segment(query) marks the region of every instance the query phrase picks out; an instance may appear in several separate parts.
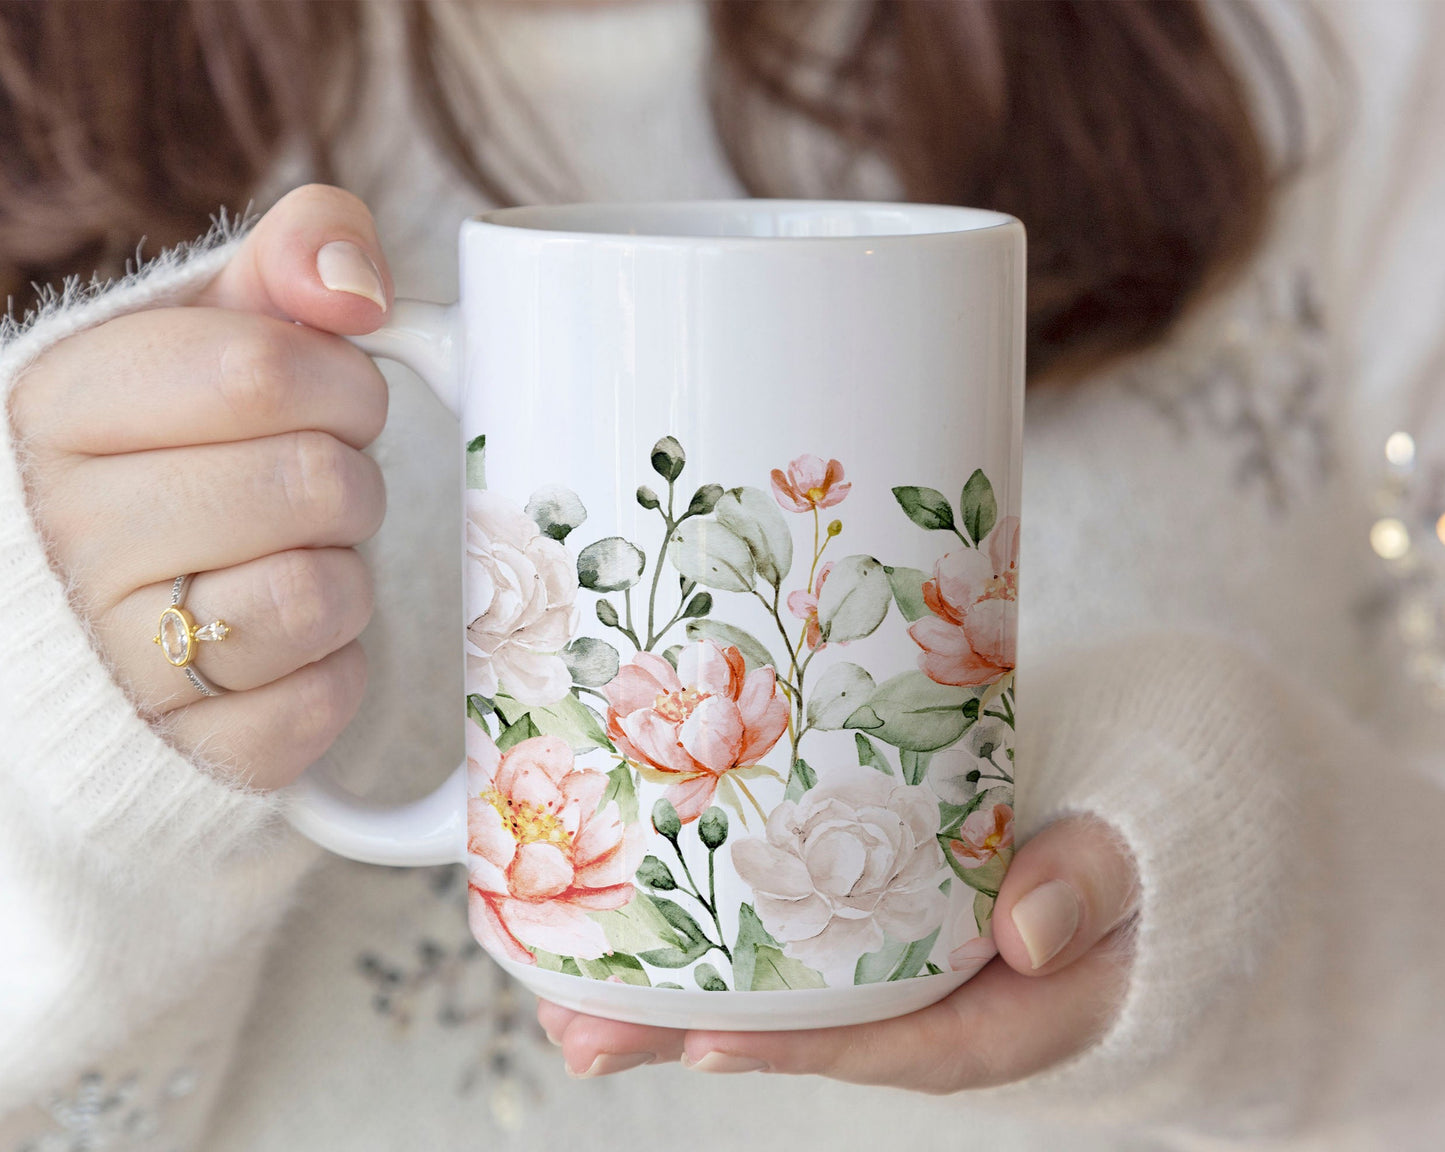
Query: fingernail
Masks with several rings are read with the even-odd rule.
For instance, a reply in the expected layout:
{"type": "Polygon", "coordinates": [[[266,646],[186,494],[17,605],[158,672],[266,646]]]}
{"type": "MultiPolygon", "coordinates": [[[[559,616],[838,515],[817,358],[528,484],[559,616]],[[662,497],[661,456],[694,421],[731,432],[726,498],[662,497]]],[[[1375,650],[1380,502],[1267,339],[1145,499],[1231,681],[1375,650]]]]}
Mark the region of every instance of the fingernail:
{"type": "Polygon", "coordinates": [[[655,1059],[655,1054],[648,1052],[612,1054],[604,1053],[598,1055],[586,1070],[576,1073],[568,1066],[568,1073],[575,1078],[593,1078],[623,1072],[651,1062],[655,1059]]]}
{"type": "Polygon", "coordinates": [[[316,263],[318,275],[326,289],[357,295],[374,303],[385,312],[387,306],[383,282],[375,264],[361,248],[348,241],[333,241],[325,245],[317,252],[316,263]]]}
{"type": "Polygon", "coordinates": [[[1051,880],[1039,886],[1018,901],[1011,913],[1013,922],[1027,949],[1034,969],[1038,969],[1058,954],[1072,939],[1077,929],[1081,913],[1081,901],[1074,889],[1062,880],[1051,880]]]}
{"type": "Polygon", "coordinates": [[[698,1072],[728,1074],[764,1071],[769,1067],[766,1062],[755,1058],[712,1051],[695,1061],[683,1056],[682,1063],[684,1067],[698,1072]]]}
{"type": "Polygon", "coordinates": [[[559,1047],[563,1046],[563,1041],[562,1037],[544,1029],[544,1033],[548,1041],[553,1045],[559,1047]]]}

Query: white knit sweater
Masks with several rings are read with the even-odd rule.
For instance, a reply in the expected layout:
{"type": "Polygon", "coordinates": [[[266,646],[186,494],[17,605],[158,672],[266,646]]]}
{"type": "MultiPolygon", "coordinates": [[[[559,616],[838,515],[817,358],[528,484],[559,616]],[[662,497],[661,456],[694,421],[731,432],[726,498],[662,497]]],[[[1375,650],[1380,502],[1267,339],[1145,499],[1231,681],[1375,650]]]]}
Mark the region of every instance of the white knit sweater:
{"type": "MultiPolygon", "coordinates": [[[[1390,569],[1368,547],[1387,479],[1382,445],[1397,426],[1419,431],[1421,460],[1445,458],[1433,394],[1445,384],[1445,21],[1429,0],[1327,8],[1356,76],[1354,133],[1288,193],[1276,235],[1249,275],[1154,352],[1080,388],[1030,396],[1026,441],[1019,810],[1030,829],[1068,811],[1095,811],[1122,832],[1141,864],[1143,907],[1125,1006],[1100,1043],[1071,1063],[1005,1090],[942,1100],[767,1076],[716,1078],[660,1066],[597,1082],[571,1082],[532,1022],[530,1002],[468,940],[458,870],[393,871],[326,859],[278,822],[275,798],[240,791],[177,754],[126,704],[69,606],[26,507],[14,444],[0,445],[0,1152],[60,1149],[662,1149],[948,1147],[1111,1149],[1179,1147],[1435,1148],[1445,1131],[1445,810],[1439,731],[1401,672],[1443,666],[1418,625],[1407,649],[1389,626],[1403,590],[1432,590],[1433,539],[1390,569]]],[[[739,192],[710,135],[701,83],[704,27],[692,4],[498,10],[486,16],[506,64],[593,198],[725,197],[739,192]]],[[[414,382],[397,373],[389,427],[374,451],[389,479],[391,517],[369,549],[378,584],[367,703],[329,756],[358,782],[390,796],[419,792],[459,759],[455,427],[414,382]]],[[[382,50],[380,75],[344,177],[373,205],[401,294],[446,298],[454,292],[453,224],[481,204],[438,160],[400,102],[396,63],[382,50]]],[[[231,254],[224,236],[102,291],[67,295],[3,343],[0,390],[54,342],[110,316],[190,296],[231,254]]]]}

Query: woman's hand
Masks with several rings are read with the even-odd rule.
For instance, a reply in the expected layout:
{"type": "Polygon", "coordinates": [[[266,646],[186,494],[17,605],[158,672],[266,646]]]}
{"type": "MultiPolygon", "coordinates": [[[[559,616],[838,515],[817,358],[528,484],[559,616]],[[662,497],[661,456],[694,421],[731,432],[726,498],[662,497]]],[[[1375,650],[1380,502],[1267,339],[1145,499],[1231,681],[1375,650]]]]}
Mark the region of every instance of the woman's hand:
{"type": "Polygon", "coordinates": [[[994,912],[993,929],[1001,957],[937,1004],[907,1016],[865,1025],[794,1032],[684,1032],[615,1022],[579,1014],[547,1002],[539,1004],[538,1017],[549,1038],[562,1047],[568,1070],[578,1076],[604,1075],[645,1064],[679,1060],[696,1071],[814,1073],[853,1083],[886,1085],[937,1093],[1002,1084],[1035,1073],[1080,1053],[1101,1035],[1120,1007],[1126,984],[1130,953],[1126,925],[1136,906],[1136,875],[1131,855],[1104,823],[1092,818],[1067,818],[1048,827],[1020,849],[1006,877],[994,912]]]}
{"type": "Polygon", "coordinates": [[[314,186],[293,191],[267,214],[193,306],[136,312],[65,339],[43,354],[18,382],[9,401],[12,430],[21,451],[32,514],[105,660],[143,713],[155,718],[176,746],[222,764],[257,787],[283,786],[323,753],[358,708],[365,682],[365,660],[356,640],[371,612],[370,574],[352,547],[375,533],[386,500],[380,470],[361,450],[382,430],[388,402],[385,382],[369,358],[332,333],[368,333],[383,321],[392,290],[370,215],[359,199],[333,188],[314,186]],[[176,575],[197,573],[184,602],[199,624],[221,616],[233,629],[224,642],[201,643],[194,667],[228,693],[207,699],[151,643],[176,575]]]}

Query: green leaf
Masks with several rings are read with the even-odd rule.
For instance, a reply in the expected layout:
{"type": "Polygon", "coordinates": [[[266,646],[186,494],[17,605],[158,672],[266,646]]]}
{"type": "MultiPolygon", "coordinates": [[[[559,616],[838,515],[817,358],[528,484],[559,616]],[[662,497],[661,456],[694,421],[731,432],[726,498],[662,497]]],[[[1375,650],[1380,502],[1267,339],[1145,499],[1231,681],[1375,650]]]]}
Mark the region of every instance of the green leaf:
{"type": "Polygon", "coordinates": [[[599,803],[598,811],[604,809],[608,803],[616,801],[620,818],[626,824],[635,823],[638,818],[639,809],[632,769],[628,763],[623,762],[607,772],[608,784],[599,803]]]}
{"type": "Polygon", "coordinates": [[[560,653],[561,658],[571,673],[574,684],[595,688],[608,684],[617,674],[620,667],[620,658],[616,648],[602,640],[590,637],[578,637],[569,643],[560,653]]]}
{"type": "Polygon", "coordinates": [[[923,939],[911,942],[897,942],[886,936],[883,948],[875,952],[860,956],[855,966],[854,985],[886,982],[912,978],[920,974],[940,932],[940,927],[923,939]]]}
{"type": "Polygon", "coordinates": [[[479,694],[469,694],[466,699],[466,711],[467,717],[479,725],[486,732],[490,735],[490,727],[485,717],[495,712],[493,703],[485,697],[479,694]]]}
{"type": "Polygon", "coordinates": [[[932,614],[924,600],[922,586],[928,578],[926,573],[918,569],[906,567],[884,567],[895,602],[905,619],[912,622],[932,614]]]}
{"type": "Polygon", "coordinates": [[[560,971],[564,974],[578,977],[582,977],[582,973],[576,960],[571,957],[562,957],[560,971]]]}
{"type": "Polygon", "coordinates": [[[928,766],[932,756],[932,752],[922,752],[908,749],[900,750],[900,764],[904,779],[911,785],[917,785],[922,782],[927,772],[928,766]]]}
{"type": "Polygon", "coordinates": [[[671,927],[681,935],[681,942],[677,946],[647,951],[640,954],[640,959],[654,967],[679,968],[686,966],[703,955],[712,947],[712,943],[703,932],[689,913],[671,900],[654,896],[649,898],[671,927]]]}
{"type": "Polygon", "coordinates": [[[645,568],[646,558],[642,550],[621,537],[613,536],[596,541],[582,550],[577,557],[578,580],[582,587],[598,592],[621,591],[632,587],[638,583],[645,568]]]}
{"type": "Polygon", "coordinates": [[[603,729],[600,718],[574,695],[569,693],[556,703],[548,706],[525,705],[505,694],[499,694],[495,700],[497,711],[509,725],[519,722],[522,717],[529,717],[535,729],[533,734],[552,735],[562,738],[574,752],[583,752],[598,748],[613,750],[613,745],[603,729]]]}
{"type": "Polygon", "coordinates": [[[690,519],[680,524],[670,538],[668,558],[682,575],[710,588],[746,593],[753,589],[756,576],[753,555],[745,541],[729,529],[712,519],[690,519]]]}
{"type": "Polygon", "coordinates": [[[873,678],[863,667],[847,662],[841,662],[828,669],[815,684],[808,699],[806,717],[809,726],[820,731],[830,731],[842,728],[850,715],[871,698],[875,687],[873,678]]]}
{"type": "Polygon", "coordinates": [[[590,912],[588,917],[601,926],[608,944],[614,951],[636,954],[651,950],[683,947],[688,941],[669,922],[649,896],[639,892],[621,909],[590,912]]]}
{"type": "Polygon", "coordinates": [[[661,982],[653,986],[656,988],[661,989],[683,990],[683,985],[673,982],[661,982]]]}
{"type": "Polygon", "coordinates": [[[662,654],[665,659],[670,663],[675,670],[678,665],[678,661],[683,648],[682,644],[674,644],[665,649],[662,654]]]}
{"type": "Polygon", "coordinates": [[[721,808],[714,805],[705,810],[700,817],[698,823],[699,838],[710,852],[715,851],[726,841],[729,831],[729,822],[726,812],[721,808]]]}
{"type": "Polygon", "coordinates": [[[785,800],[799,801],[805,792],[814,787],[818,781],[815,771],[801,758],[794,761],[793,766],[788,778],[784,796],[785,800]]]}
{"type": "Polygon", "coordinates": [[[650,487],[643,485],[636,490],[636,500],[644,509],[653,510],[660,508],[660,501],[656,492],[650,487]]]}
{"type": "Polygon", "coordinates": [[[739,908],[739,926],[733,953],[733,975],[736,988],[741,991],[766,991],[825,987],[822,975],[800,962],[785,955],[778,942],[767,931],[751,906],[744,902],[739,908]]]}
{"type": "Polygon", "coordinates": [[[996,787],[979,791],[962,806],[940,801],[940,834],[946,836],[954,834],[969,815],[985,804],[1011,803],[1012,793],[1008,788],[996,787]]]}
{"type": "Polygon", "coordinates": [[[697,593],[686,605],[681,614],[683,619],[703,617],[709,613],[713,606],[713,600],[711,594],[705,591],[697,593]]]}
{"type": "Polygon", "coordinates": [[[659,834],[669,839],[676,839],[681,831],[681,820],[674,806],[664,797],[658,799],[653,808],[651,818],[653,826],[659,834]]]}
{"type": "Polygon", "coordinates": [[[715,511],[718,522],[745,542],[751,554],[756,573],[777,589],[790,570],[793,558],[793,547],[790,529],[775,500],[758,488],[739,487],[730,490],[717,502],[715,511]]]}
{"type": "Polygon", "coordinates": [[[777,667],[776,661],[759,640],[745,630],[717,620],[707,619],[689,621],[685,627],[687,638],[693,641],[708,639],[721,644],[736,647],[743,656],[747,671],[766,666],[777,667]]]}
{"type": "Polygon", "coordinates": [[[927,975],[942,975],[943,971],[939,966],[930,961],[925,966],[925,971],[927,975]]]}
{"type": "Polygon", "coordinates": [[[558,541],[565,541],[568,534],[587,519],[587,512],[580,498],[574,491],[561,485],[548,485],[540,488],[532,494],[525,508],[525,512],[538,526],[544,534],[558,541]]]}
{"type": "Polygon", "coordinates": [[[595,610],[597,618],[604,626],[617,628],[621,620],[616,608],[611,602],[605,599],[596,601],[595,610]]]}
{"type": "Polygon", "coordinates": [[[872,742],[860,732],[855,734],[855,742],[860,766],[870,767],[890,776],[894,774],[892,766],[872,742]]]}
{"type": "Polygon", "coordinates": [[[482,490],[486,488],[485,458],[486,437],[484,433],[470,440],[466,447],[466,461],[465,465],[466,487],[473,490],[482,490]]]}
{"type": "Polygon", "coordinates": [[[996,898],[981,892],[977,892],[974,899],[973,908],[975,919],[980,935],[990,935],[992,913],[996,902],[996,898]]]}
{"type": "Polygon", "coordinates": [[[977,706],[977,699],[969,689],[937,684],[920,671],[910,671],[891,678],[880,685],[871,700],[848,717],[843,727],[865,731],[871,736],[901,749],[916,751],[935,751],[954,743],[973,722],[964,714],[964,706],[970,702],[977,706]]]}
{"type": "Polygon", "coordinates": [[[650,456],[653,469],[670,482],[675,481],[684,469],[686,457],[681,444],[671,435],[660,438],[653,447],[650,456]]]}
{"type": "Polygon", "coordinates": [[[698,986],[705,991],[728,991],[728,986],[716,968],[711,963],[701,963],[694,969],[693,974],[698,986]]]}
{"type": "Polygon", "coordinates": [[[671,891],[678,887],[677,882],[666,864],[654,855],[646,855],[635,872],[636,881],[648,887],[660,891],[671,891]]]}
{"type": "Polygon", "coordinates": [[[509,724],[503,729],[496,742],[499,751],[505,752],[522,741],[542,735],[540,731],[529,715],[524,714],[517,722],[509,724]]]}
{"type": "Polygon", "coordinates": [[[997,502],[992,486],[982,470],[974,471],[964,486],[961,495],[960,511],[965,529],[976,544],[981,543],[997,522],[997,502]]]}
{"type": "Polygon", "coordinates": [[[713,511],[723,494],[722,486],[715,484],[709,484],[701,487],[695,492],[690,501],[687,510],[687,514],[693,516],[705,515],[713,511]]]}
{"type": "Polygon", "coordinates": [[[835,563],[818,597],[817,618],[824,641],[832,642],[848,642],[867,636],[877,629],[885,617],[892,597],[889,583],[882,564],[873,557],[857,555],[846,557],[835,563]]]}
{"type": "Polygon", "coordinates": [[[642,965],[636,957],[630,954],[613,952],[594,960],[578,958],[577,963],[583,974],[588,978],[605,981],[615,977],[624,983],[640,986],[650,986],[650,982],[642,965]]]}
{"type": "Polygon", "coordinates": [[[893,494],[904,511],[915,524],[930,530],[953,530],[955,526],[951,506],[948,500],[941,492],[928,487],[904,486],[892,488],[893,494]]]}

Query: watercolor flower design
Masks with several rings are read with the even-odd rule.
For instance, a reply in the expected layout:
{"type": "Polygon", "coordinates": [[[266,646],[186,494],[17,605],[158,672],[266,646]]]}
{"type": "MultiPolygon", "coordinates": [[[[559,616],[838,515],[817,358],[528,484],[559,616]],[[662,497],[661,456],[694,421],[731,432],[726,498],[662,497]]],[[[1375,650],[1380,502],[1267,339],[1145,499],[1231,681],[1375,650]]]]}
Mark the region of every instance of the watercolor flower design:
{"type": "Polygon", "coordinates": [[[684,646],[676,656],[676,667],[660,656],[640,651],[603,690],[608,702],[607,732],[617,747],[645,776],[669,784],[665,795],[684,823],[696,820],[711,803],[719,783],[726,774],[754,765],[773,748],[787,727],[790,708],[778,689],[775,671],[769,666],[748,672],[739,649],[706,640],[684,646]]]}
{"type": "MultiPolygon", "coordinates": [[[[648,454],[653,476],[635,490],[644,525],[623,535],[578,532],[589,516],[580,495],[559,484],[537,488],[523,510],[484,490],[467,493],[470,910],[474,932],[498,957],[596,981],[716,991],[803,989],[973,972],[992,955],[989,920],[1013,847],[1013,738],[1018,519],[1001,516],[991,482],[977,469],[955,499],[920,485],[891,489],[901,510],[918,528],[947,534],[952,551],[929,547],[930,572],[835,548],[859,499],[840,459],[804,454],[768,472],[772,488],[683,482],[688,459],[678,439],[663,435],[648,454]],[[891,651],[903,665],[875,671],[891,651]]],[[[468,444],[468,478],[484,483],[484,437],[468,444]]]]}
{"type": "Polygon", "coordinates": [[[801,513],[835,506],[845,499],[852,485],[844,479],[843,468],[839,461],[831,459],[825,462],[815,455],[805,454],[794,459],[786,470],[772,469],[770,476],[773,492],[780,505],[789,510],[801,513]]]}
{"type": "Polygon", "coordinates": [[[999,522],[979,547],[949,552],[936,563],[932,579],[922,584],[923,601],[933,614],[913,622],[908,633],[923,650],[919,667],[936,683],[958,686],[973,686],[994,683],[1014,668],[1016,660],[1016,617],[1019,520],[1008,516],[999,522]]]}
{"type": "Polygon", "coordinates": [[[1001,853],[1010,852],[1013,847],[1013,812],[1010,804],[998,803],[986,809],[980,808],[967,817],[948,842],[948,849],[956,863],[964,869],[977,869],[989,864],[1001,853]]]}
{"type": "Polygon", "coordinates": [[[732,847],[733,866],[754,891],[757,914],[788,955],[820,968],[841,957],[871,952],[883,946],[885,934],[906,942],[925,936],[941,922],[947,903],[938,886],[943,862],[936,839],[939,809],[926,791],[900,784],[872,769],[840,767],[797,801],[783,801],[768,817],[765,837],[739,840],[732,847]]]}
{"type": "Polygon", "coordinates": [[[493,951],[524,964],[536,963],[531,948],[593,960],[609,950],[602,928],[587,912],[622,908],[634,898],[633,876],[645,852],[645,824],[624,822],[616,802],[601,803],[609,781],[605,773],[579,768],[569,745],[554,735],[526,739],[503,752],[484,733],[473,733],[472,747],[477,756],[468,758],[468,827],[469,921],[476,936],[493,951]]]}
{"type": "Polygon", "coordinates": [[[466,494],[466,570],[467,624],[465,640],[467,693],[495,697],[502,680],[511,696],[526,704],[551,704],[568,694],[573,678],[559,654],[574,632],[578,581],[571,558],[561,542],[543,534],[534,520],[493,492],[472,490],[466,494]]]}

